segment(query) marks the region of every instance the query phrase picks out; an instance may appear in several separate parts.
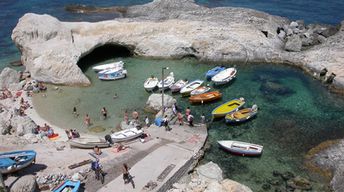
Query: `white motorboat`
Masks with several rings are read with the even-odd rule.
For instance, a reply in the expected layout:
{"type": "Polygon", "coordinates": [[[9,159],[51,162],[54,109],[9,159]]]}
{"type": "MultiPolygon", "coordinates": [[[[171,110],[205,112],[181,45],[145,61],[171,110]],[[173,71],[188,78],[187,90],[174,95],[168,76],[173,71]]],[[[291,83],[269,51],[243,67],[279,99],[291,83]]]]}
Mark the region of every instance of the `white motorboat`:
{"type": "Polygon", "coordinates": [[[208,92],[211,88],[208,86],[201,86],[197,88],[190,92],[190,94],[191,96],[201,94],[208,92]]]}
{"type": "Polygon", "coordinates": [[[170,87],[170,90],[171,88],[172,93],[179,92],[188,82],[185,78],[185,80],[180,79],[182,80],[179,80],[170,87]]]}
{"type": "Polygon", "coordinates": [[[164,90],[165,90],[171,87],[173,84],[175,80],[174,81],[174,76],[173,72],[169,72],[171,73],[164,79],[164,85],[163,85],[163,81],[161,80],[159,81],[158,86],[158,87],[160,90],[163,89],[163,86],[164,86],[164,90]]]}
{"type": "Polygon", "coordinates": [[[120,70],[116,69],[112,69],[108,70],[102,71],[98,73],[98,78],[101,80],[115,80],[125,78],[127,75],[127,70],[123,69],[120,70]]]}
{"type": "Polygon", "coordinates": [[[124,66],[124,62],[122,61],[117,61],[119,62],[115,62],[101,65],[99,65],[91,68],[95,71],[100,71],[107,70],[111,69],[118,68],[122,69],[124,66]]]}
{"type": "Polygon", "coordinates": [[[143,131],[136,128],[130,128],[128,129],[127,129],[111,134],[111,139],[112,137],[113,142],[121,142],[131,140],[136,138],[142,135],[143,133],[143,131]]]}
{"type": "Polygon", "coordinates": [[[236,77],[237,70],[234,68],[228,68],[220,72],[211,78],[212,81],[217,85],[225,84],[229,82],[236,77]]]}
{"type": "Polygon", "coordinates": [[[183,96],[187,96],[190,95],[191,91],[192,91],[197,88],[201,86],[202,85],[204,81],[200,80],[196,80],[194,81],[193,81],[183,87],[180,91],[180,92],[183,96]]]}
{"type": "Polygon", "coordinates": [[[257,156],[261,155],[263,150],[263,146],[255,144],[248,143],[239,141],[229,140],[220,140],[222,141],[218,141],[218,144],[227,151],[232,153],[235,154],[245,156],[257,156]]]}

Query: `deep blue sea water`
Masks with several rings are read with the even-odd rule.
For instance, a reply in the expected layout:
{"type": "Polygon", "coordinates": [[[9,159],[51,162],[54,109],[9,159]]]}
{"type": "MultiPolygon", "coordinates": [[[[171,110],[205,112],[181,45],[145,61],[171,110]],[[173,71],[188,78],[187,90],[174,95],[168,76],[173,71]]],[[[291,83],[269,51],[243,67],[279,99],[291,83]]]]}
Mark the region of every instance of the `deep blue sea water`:
{"type": "MultiPolygon", "coordinates": [[[[249,104],[258,103],[261,110],[257,118],[246,124],[235,126],[224,125],[222,121],[217,121],[209,125],[209,138],[210,148],[206,153],[204,161],[214,161],[219,164],[227,176],[238,181],[245,183],[256,191],[260,190],[262,184],[274,179],[272,174],[273,170],[282,171],[291,171],[297,174],[303,175],[303,155],[311,148],[324,140],[344,137],[344,131],[340,128],[344,121],[343,99],[329,93],[318,83],[298,70],[291,68],[278,67],[269,65],[263,66],[250,65],[248,66],[238,66],[241,73],[233,85],[220,89],[226,93],[225,100],[240,95],[249,99],[249,104]],[[235,157],[227,154],[220,150],[216,144],[217,139],[237,139],[264,144],[266,151],[260,159],[235,157]],[[276,82],[291,90],[285,94],[275,93],[267,94],[262,87],[266,81],[276,82]]],[[[113,18],[117,15],[106,14],[94,15],[83,15],[65,12],[64,6],[70,4],[82,4],[100,6],[130,5],[146,3],[150,0],[100,0],[96,1],[88,0],[50,0],[1,0],[0,5],[0,69],[4,68],[10,61],[19,60],[19,52],[12,42],[10,36],[12,30],[21,16],[28,12],[43,14],[50,14],[64,21],[97,21],[113,18]]],[[[307,23],[316,23],[337,24],[344,19],[344,1],[292,0],[288,1],[278,0],[197,0],[198,3],[209,7],[230,6],[251,8],[286,17],[293,19],[303,19],[307,23]]],[[[195,70],[194,74],[189,75],[190,78],[199,78],[210,66],[205,65],[201,67],[195,61],[169,61],[176,67],[176,71],[190,72],[195,70]],[[178,65],[182,65],[183,69],[177,69],[178,65]]],[[[205,106],[192,106],[197,117],[204,111],[208,112],[221,102],[205,106]]],[[[138,58],[128,58],[128,68],[136,69],[135,65],[143,62],[138,58]]],[[[154,61],[146,60],[147,66],[154,65],[164,65],[168,61],[154,61]]],[[[141,95],[137,100],[146,100],[147,96],[139,87],[136,91],[141,95]]],[[[136,82],[135,86],[140,87],[143,79],[132,79],[128,76],[127,80],[136,82]]],[[[84,94],[88,92],[92,93],[99,90],[92,90],[90,89],[73,90],[84,94]]],[[[320,183],[318,189],[324,189],[327,182],[315,181],[320,183]]],[[[184,109],[189,103],[182,100],[181,104],[184,109]]],[[[105,96],[111,97],[111,93],[104,92],[105,96]]],[[[146,71],[146,77],[152,71],[146,71]]],[[[181,72],[179,75],[187,76],[181,72]]],[[[62,93],[68,95],[67,91],[62,93]]],[[[61,109],[61,111],[70,109],[61,109]]]]}

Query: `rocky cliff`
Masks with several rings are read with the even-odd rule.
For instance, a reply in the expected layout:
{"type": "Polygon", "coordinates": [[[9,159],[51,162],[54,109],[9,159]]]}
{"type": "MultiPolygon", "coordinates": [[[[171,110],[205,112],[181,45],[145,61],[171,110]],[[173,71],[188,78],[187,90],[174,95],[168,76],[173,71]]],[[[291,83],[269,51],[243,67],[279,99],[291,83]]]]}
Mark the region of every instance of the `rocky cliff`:
{"type": "Polygon", "coordinates": [[[126,47],[133,55],[166,58],[179,58],[191,56],[201,60],[206,60],[218,62],[263,62],[292,64],[312,73],[318,73],[324,68],[336,74],[333,83],[334,87],[340,89],[344,87],[344,69],[341,65],[344,61],[344,30],[342,26],[333,36],[317,38],[321,43],[305,50],[299,47],[307,42],[300,43],[300,37],[313,37],[312,35],[299,29],[295,30],[296,26],[284,18],[249,9],[237,8],[208,8],[197,5],[191,0],[156,0],[148,4],[129,7],[124,11],[123,17],[108,21],[94,23],[82,22],[62,22],[48,15],[39,15],[31,13],[25,14],[19,21],[12,34],[12,38],[22,54],[22,61],[35,79],[42,81],[60,84],[76,84],[89,85],[90,83],[77,64],[80,59],[98,47],[105,45],[117,45],[126,47]],[[292,36],[293,32],[299,34],[294,38],[290,37],[286,38],[284,35],[292,36]],[[281,35],[279,29],[284,27],[284,31],[281,35]],[[285,27],[290,25],[291,29],[285,27]]]}

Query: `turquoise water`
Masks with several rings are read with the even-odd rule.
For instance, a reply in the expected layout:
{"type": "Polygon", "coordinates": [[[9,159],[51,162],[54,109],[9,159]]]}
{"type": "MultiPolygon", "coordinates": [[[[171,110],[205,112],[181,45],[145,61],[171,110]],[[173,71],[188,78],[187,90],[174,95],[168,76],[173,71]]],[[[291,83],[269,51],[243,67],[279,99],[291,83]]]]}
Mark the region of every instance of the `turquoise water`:
{"type": "MultiPolygon", "coordinates": [[[[227,177],[246,184],[255,191],[261,190],[262,185],[273,179],[272,171],[284,172],[289,171],[295,174],[311,179],[314,188],[320,191],[325,191],[328,184],[319,177],[310,176],[303,165],[303,156],[307,151],[321,142],[330,139],[342,138],[344,134],[344,129],[340,126],[344,124],[344,101],[341,97],[331,94],[317,81],[304,74],[299,70],[287,66],[265,65],[237,65],[238,76],[231,84],[214,88],[221,91],[223,95],[222,100],[213,103],[201,105],[190,105],[187,98],[183,98],[178,95],[174,95],[183,111],[188,106],[190,106],[198,122],[201,113],[205,113],[209,121],[211,111],[217,106],[232,98],[245,97],[248,107],[255,103],[260,107],[256,118],[246,123],[238,125],[226,125],[223,119],[209,123],[209,143],[210,147],[206,152],[203,162],[213,161],[219,164],[227,177]],[[259,158],[249,158],[233,156],[218,148],[216,140],[231,139],[264,145],[264,154],[259,158]]],[[[72,114],[72,107],[76,106],[82,117],[87,112],[91,116],[93,123],[92,127],[103,127],[107,130],[97,134],[106,135],[110,129],[114,129],[123,118],[124,110],[132,111],[136,108],[140,113],[141,119],[146,115],[143,111],[144,104],[150,94],[143,89],[143,81],[151,75],[161,77],[161,68],[167,66],[171,69],[165,72],[173,71],[177,79],[183,78],[194,79],[204,79],[204,73],[215,65],[204,64],[192,59],[176,60],[153,60],[138,58],[117,58],[125,61],[125,65],[128,71],[128,78],[120,80],[105,82],[97,79],[95,74],[89,66],[84,68],[86,75],[92,80],[92,86],[84,88],[74,87],[60,87],[60,91],[50,90],[44,98],[41,94],[34,96],[34,103],[39,113],[53,123],[66,128],[75,128],[88,133],[90,129],[82,125],[83,117],[74,118],[72,114]],[[104,121],[100,119],[100,109],[104,106],[108,109],[110,118],[104,121]],[[115,92],[119,98],[112,99],[115,92]]],[[[276,188],[272,187],[272,191],[276,188]]]]}

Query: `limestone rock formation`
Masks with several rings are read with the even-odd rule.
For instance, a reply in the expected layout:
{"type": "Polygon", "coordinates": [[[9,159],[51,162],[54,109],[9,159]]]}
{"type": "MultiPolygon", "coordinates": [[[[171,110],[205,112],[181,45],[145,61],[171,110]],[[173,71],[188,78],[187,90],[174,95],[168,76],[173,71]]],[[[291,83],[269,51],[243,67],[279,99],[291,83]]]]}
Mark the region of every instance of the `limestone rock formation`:
{"type": "Polygon", "coordinates": [[[18,90],[17,86],[16,86],[19,82],[19,75],[17,71],[13,69],[6,67],[1,71],[0,78],[0,89],[3,89],[18,90]]]}
{"type": "Polygon", "coordinates": [[[37,189],[37,185],[36,181],[35,176],[31,175],[27,175],[23,176],[18,178],[18,179],[13,185],[10,190],[10,192],[35,192],[37,189]]]}
{"type": "Polygon", "coordinates": [[[223,180],[222,175],[222,171],[217,164],[212,162],[207,163],[207,164],[199,166],[196,170],[192,175],[189,183],[179,183],[173,184],[173,188],[167,192],[179,192],[183,191],[194,192],[201,192],[199,191],[206,192],[253,192],[250,188],[232,180],[226,179],[223,180]]]}
{"type": "MultiPolygon", "coordinates": [[[[298,52],[289,52],[284,50],[284,36],[276,33],[277,28],[285,28],[284,32],[288,35],[305,33],[312,34],[306,30],[302,21],[290,23],[287,19],[280,17],[249,9],[228,7],[208,8],[195,4],[193,0],[155,0],[147,4],[128,7],[122,17],[113,20],[94,23],[82,22],[62,22],[48,15],[26,14],[20,19],[12,34],[12,38],[22,54],[22,62],[31,73],[32,77],[41,81],[63,84],[76,84],[89,85],[90,82],[79,68],[78,61],[98,47],[105,45],[115,45],[127,48],[133,55],[166,58],[179,58],[192,56],[202,60],[229,62],[254,62],[285,63],[295,65],[311,73],[318,72],[325,67],[337,75],[333,82],[334,88],[344,88],[344,70],[342,64],[344,60],[343,35],[344,31],[342,26],[337,33],[337,28],[316,27],[312,29],[312,33],[321,34],[320,40],[322,43],[306,50],[298,52]]],[[[299,50],[299,40],[297,46],[292,49],[299,50]]]]}
{"type": "MultiPolygon", "coordinates": [[[[146,103],[146,108],[156,111],[156,112],[162,109],[162,94],[151,94],[148,99],[146,103]]],[[[175,100],[172,96],[165,94],[164,95],[164,106],[167,108],[171,108],[174,103],[176,103],[176,98],[175,100]]]]}

